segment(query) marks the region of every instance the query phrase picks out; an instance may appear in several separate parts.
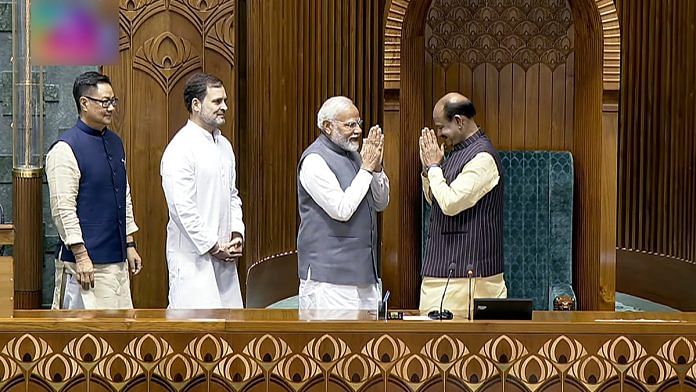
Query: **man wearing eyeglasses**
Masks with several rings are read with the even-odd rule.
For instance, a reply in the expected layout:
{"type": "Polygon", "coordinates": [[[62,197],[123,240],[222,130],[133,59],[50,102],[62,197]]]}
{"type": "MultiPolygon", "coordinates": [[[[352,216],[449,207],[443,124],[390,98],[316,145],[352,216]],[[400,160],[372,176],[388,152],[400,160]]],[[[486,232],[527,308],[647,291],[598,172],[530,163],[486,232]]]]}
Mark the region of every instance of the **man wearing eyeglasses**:
{"type": "Polygon", "coordinates": [[[62,134],[50,148],[46,158],[46,171],[50,196],[51,213],[61,240],[56,259],[56,284],[52,308],[77,309],[133,309],[130,290],[129,266],[134,275],[140,272],[142,263],[132,236],[139,229],[135,223],[126,172],[124,147],[120,137],[109,129],[118,100],[115,96],[108,76],[93,72],[87,72],[78,76],[74,82],[73,93],[79,116],[76,125],[62,134]]]}
{"type": "Polygon", "coordinates": [[[381,296],[379,255],[376,214],[385,209],[389,201],[389,181],[382,167],[384,136],[379,126],[373,126],[360,148],[359,142],[362,137],[362,123],[358,110],[350,99],[341,96],[328,99],[319,110],[317,124],[322,134],[303,152],[298,165],[298,208],[301,221],[297,239],[300,286],[299,291],[300,309],[358,310],[362,309],[377,310],[381,296]]]}

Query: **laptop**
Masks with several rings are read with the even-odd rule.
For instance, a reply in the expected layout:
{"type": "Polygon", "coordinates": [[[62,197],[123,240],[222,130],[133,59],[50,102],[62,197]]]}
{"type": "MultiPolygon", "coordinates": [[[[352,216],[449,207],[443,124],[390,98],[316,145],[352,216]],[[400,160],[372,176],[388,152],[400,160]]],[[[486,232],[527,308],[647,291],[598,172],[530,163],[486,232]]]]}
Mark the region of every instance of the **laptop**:
{"type": "Polygon", "coordinates": [[[474,298],[474,309],[473,318],[476,320],[532,320],[532,299],[510,298],[474,298]]]}

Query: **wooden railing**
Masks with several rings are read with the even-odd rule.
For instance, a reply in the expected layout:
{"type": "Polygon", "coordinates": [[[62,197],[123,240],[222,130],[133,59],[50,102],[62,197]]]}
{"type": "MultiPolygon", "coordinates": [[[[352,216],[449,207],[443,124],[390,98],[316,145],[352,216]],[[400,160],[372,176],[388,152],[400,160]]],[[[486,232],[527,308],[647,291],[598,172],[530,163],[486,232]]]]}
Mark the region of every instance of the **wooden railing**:
{"type": "MultiPolygon", "coordinates": [[[[9,256],[3,256],[0,253],[0,318],[8,318],[12,317],[14,308],[13,304],[14,290],[13,263],[13,258],[9,256]]],[[[13,225],[7,224],[0,224],[0,247],[14,244],[14,229],[13,225]]]]}

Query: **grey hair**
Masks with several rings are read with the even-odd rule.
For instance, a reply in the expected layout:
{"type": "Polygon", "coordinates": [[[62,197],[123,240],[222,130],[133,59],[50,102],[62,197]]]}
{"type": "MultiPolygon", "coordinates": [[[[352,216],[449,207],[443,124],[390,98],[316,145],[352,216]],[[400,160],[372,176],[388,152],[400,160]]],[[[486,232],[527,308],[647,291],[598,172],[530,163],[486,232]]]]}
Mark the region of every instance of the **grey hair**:
{"type": "Polygon", "coordinates": [[[323,131],[323,125],[325,121],[329,121],[334,120],[339,113],[344,110],[348,110],[354,105],[352,100],[344,96],[335,96],[326,100],[322,105],[318,113],[317,118],[317,127],[323,131]]]}

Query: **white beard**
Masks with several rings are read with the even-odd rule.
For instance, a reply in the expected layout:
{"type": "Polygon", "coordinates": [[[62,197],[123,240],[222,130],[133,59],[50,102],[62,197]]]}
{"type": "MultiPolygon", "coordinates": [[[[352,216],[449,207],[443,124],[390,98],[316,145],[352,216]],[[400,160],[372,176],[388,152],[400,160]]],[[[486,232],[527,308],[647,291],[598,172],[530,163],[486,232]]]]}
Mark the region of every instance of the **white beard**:
{"type": "Polygon", "coordinates": [[[359,146],[359,142],[355,141],[354,142],[347,138],[344,138],[340,135],[336,133],[331,133],[329,136],[330,140],[337,145],[346,151],[358,152],[359,146]]]}

